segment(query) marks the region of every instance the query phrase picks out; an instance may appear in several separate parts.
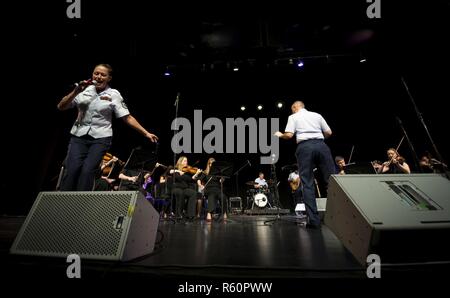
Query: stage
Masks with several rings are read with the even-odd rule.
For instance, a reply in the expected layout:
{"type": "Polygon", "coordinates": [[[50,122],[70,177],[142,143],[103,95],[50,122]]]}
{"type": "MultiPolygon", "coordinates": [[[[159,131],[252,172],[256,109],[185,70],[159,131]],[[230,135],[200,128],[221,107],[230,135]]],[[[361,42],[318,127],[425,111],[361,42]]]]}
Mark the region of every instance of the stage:
{"type": "MultiPolygon", "coordinates": [[[[279,216],[265,216],[233,215],[225,222],[218,218],[210,223],[200,220],[188,223],[160,220],[155,248],[153,254],[128,262],[113,262],[89,260],[82,260],[80,277],[84,280],[135,279],[144,279],[158,287],[163,285],[176,291],[181,282],[198,282],[202,281],[219,282],[273,282],[287,289],[305,281],[317,285],[325,278],[331,287],[349,285],[357,286],[368,282],[365,267],[361,266],[325,224],[321,229],[307,229],[299,223],[295,215],[279,216]]],[[[9,255],[9,248],[26,217],[1,217],[0,222],[0,234],[2,275],[15,280],[31,279],[67,280],[66,271],[68,264],[65,259],[9,255]]],[[[441,273],[450,268],[448,263],[431,263],[382,267],[382,277],[392,280],[392,278],[420,278],[433,276],[442,277],[441,273]]]]}

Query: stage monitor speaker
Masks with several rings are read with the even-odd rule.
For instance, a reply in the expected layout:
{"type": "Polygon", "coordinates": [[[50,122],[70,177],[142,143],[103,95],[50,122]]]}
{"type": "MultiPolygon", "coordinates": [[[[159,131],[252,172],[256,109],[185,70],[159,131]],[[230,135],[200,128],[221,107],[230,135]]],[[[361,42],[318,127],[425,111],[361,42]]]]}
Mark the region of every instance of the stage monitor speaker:
{"type": "Polygon", "coordinates": [[[402,263],[444,261],[450,261],[450,245],[448,239],[450,239],[450,181],[439,174],[387,174],[383,175],[332,175],[329,183],[327,206],[324,222],[344,244],[361,264],[366,264],[367,255],[374,253],[379,255],[382,263],[402,263]]]}
{"type": "Polygon", "coordinates": [[[159,215],[150,202],[146,200],[139,191],[104,191],[100,192],[43,192],[39,193],[33,205],[10,250],[12,254],[55,257],[66,257],[71,254],[77,254],[83,259],[113,260],[126,261],[151,253],[154,249],[159,219],[159,215]]]}

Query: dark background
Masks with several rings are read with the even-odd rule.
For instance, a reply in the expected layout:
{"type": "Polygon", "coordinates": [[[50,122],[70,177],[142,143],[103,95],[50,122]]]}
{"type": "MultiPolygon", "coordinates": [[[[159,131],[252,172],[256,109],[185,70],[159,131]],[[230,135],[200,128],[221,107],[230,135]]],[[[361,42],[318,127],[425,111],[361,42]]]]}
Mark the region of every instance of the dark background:
{"type": "MultiPolygon", "coordinates": [[[[295,100],[304,100],[307,109],[322,113],[335,134],[327,141],[334,155],[342,155],[348,159],[352,146],[356,147],[351,161],[359,162],[386,159],[386,148],[397,146],[403,134],[395,117],[401,119],[418,154],[433,149],[400,78],[404,79],[444,160],[448,160],[447,129],[448,70],[450,63],[448,42],[450,1],[381,1],[381,19],[369,19],[366,15],[367,1],[279,1],[275,3],[232,1],[147,3],[143,1],[81,1],[81,19],[68,19],[65,13],[69,3],[62,1],[22,1],[4,6],[1,27],[4,73],[3,85],[2,142],[3,163],[0,210],[2,214],[26,214],[39,191],[54,189],[61,164],[66,152],[70,128],[76,116],[76,110],[61,112],[55,106],[76,81],[90,78],[93,67],[99,63],[110,63],[114,69],[112,86],[121,92],[131,112],[143,126],[160,137],[159,162],[170,165],[174,157],[169,145],[173,134],[170,125],[175,116],[174,100],[180,92],[179,117],[192,118],[194,109],[203,109],[203,118],[279,117],[282,131],[290,113],[289,106],[295,100]],[[275,103],[280,100],[286,104],[283,110],[276,110],[275,103]],[[294,65],[299,57],[306,65],[300,69],[294,65]],[[256,111],[256,103],[265,105],[262,112],[256,111]],[[236,63],[240,68],[239,73],[231,70],[236,63]],[[162,74],[168,69],[173,75],[168,77],[162,74]],[[241,104],[248,106],[245,112],[240,111],[241,104]]],[[[143,137],[115,119],[112,153],[126,161],[132,149],[146,142],[143,137]]],[[[240,189],[245,190],[244,182],[255,179],[260,169],[269,174],[269,166],[259,166],[259,154],[216,154],[216,159],[232,161],[236,170],[250,160],[253,167],[246,167],[239,173],[240,189]]],[[[292,207],[282,166],[294,163],[295,142],[280,141],[281,154],[277,169],[283,206],[292,207]]],[[[414,170],[413,154],[405,140],[399,150],[414,170]]],[[[204,167],[208,156],[204,154],[188,154],[191,164],[198,161],[197,166],[204,167]]],[[[235,194],[234,185],[229,185],[229,195],[235,194]]]]}

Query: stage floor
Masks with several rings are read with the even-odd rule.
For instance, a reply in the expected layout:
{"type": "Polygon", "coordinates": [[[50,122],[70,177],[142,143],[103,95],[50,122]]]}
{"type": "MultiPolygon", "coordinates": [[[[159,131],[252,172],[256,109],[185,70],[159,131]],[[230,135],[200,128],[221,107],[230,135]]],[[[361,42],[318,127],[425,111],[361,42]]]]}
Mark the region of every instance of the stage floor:
{"type": "MultiPolygon", "coordinates": [[[[319,287],[325,285],[320,280],[327,279],[326,284],[332,289],[362,284],[366,286],[367,279],[366,271],[336,237],[325,224],[321,229],[306,229],[303,225],[299,225],[294,215],[280,216],[263,216],[233,215],[225,222],[218,220],[208,223],[202,220],[189,223],[176,223],[172,221],[160,221],[155,251],[151,254],[129,262],[114,262],[87,260],[82,260],[82,278],[95,280],[100,279],[143,279],[157,286],[170,287],[174,292],[183,282],[216,281],[267,281],[283,283],[283,289],[293,290],[300,284],[305,283],[319,287]],[[266,221],[276,219],[273,223],[266,221]]],[[[0,260],[2,264],[2,275],[12,279],[23,280],[24,278],[67,279],[66,272],[68,264],[65,259],[32,257],[9,255],[9,248],[26,217],[0,217],[0,260]]],[[[381,275],[394,281],[396,277],[423,277],[448,271],[449,264],[440,264],[435,266],[418,266],[384,269],[381,275]]]]}

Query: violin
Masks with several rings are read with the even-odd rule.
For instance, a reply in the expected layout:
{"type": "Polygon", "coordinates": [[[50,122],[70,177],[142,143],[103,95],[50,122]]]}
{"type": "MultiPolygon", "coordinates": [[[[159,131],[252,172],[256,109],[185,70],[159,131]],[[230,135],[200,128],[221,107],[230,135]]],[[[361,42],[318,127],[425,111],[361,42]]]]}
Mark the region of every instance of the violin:
{"type": "Polygon", "coordinates": [[[199,168],[194,167],[190,166],[185,166],[187,167],[183,167],[181,171],[187,173],[192,174],[192,175],[196,174],[199,169],[199,168]]]}
{"type": "Polygon", "coordinates": [[[395,158],[393,158],[388,161],[385,165],[386,166],[390,166],[390,165],[395,159],[399,164],[403,164],[405,161],[405,160],[402,156],[398,156],[395,158]]]}
{"type": "Polygon", "coordinates": [[[122,161],[116,157],[109,153],[106,153],[103,157],[103,161],[102,174],[103,176],[107,176],[111,173],[112,169],[113,168],[115,163],[118,163],[120,167],[124,166],[125,162],[122,161]]]}

